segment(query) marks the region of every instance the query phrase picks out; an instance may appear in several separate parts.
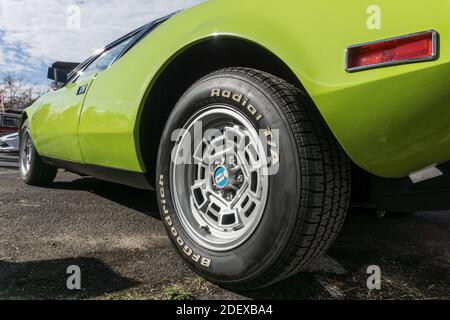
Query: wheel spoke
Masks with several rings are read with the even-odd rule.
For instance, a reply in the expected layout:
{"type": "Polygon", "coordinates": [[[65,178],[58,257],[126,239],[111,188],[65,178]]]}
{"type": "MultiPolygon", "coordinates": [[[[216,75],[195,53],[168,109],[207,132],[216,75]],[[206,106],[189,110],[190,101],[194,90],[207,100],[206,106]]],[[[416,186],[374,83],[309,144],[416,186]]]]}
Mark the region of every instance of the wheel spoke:
{"type": "Polygon", "coordinates": [[[191,187],[191,191],[194,195],[193,199],[196,205],[199,210],[202,210],[208,202],[207,192],[208,190],[207,181],[203,180],[204,181],[198,181],[191,187]]]}
{"type": "Polygon", "coordinates": [[[197,147],[194,151],[193,158],[195,162],[195,163],[202,164],[206,164],[205,157],[206,151],[210,145],[208,141],[205,139],[202,140],[202,141],[197,147]]]}
{"type": "MultiPolygon", "coordinates": [[[[172,193],[179,215],[181,223],[190,236],[202,243],[209,249],[222,251],[235,247],[247,239],[255,230],[264,212],[268,191],[267,177],[261,176],[261,171],[264,167],[263,156],[257,153],[263,149],[258,133],[251,122],[243,115],[231,108],[217,107],[200,114],[182,129],[192,132],[193,123],[201,122],[206,133],[203,140],[195,142],[193,153],[194,165],[183,165],[172,164],[172,183],[174,187],[172,193]],[[252,191],[252,179],[258,179],[257,188],[252,191]],[[186,189],[191,191],[186,194],[186,189]]],[[[180,141],[181,146],[187,141],[180,141]]]]}
{"type": "MultiPolygon", "coordinates": [[[[209,194],[209,198],[212,204],[214,204],[222,210],[228,210],[229,208],[228,204],[219,196],[215,193],[213,192],[209,194]]],[[[219,213],[220,215],[220,210],[216,213],[219,213]]]]}
{"type": "Polygon", "coordinates": [[[24,131],[23,134],[22,139],[20,143],[19,156],[19,165],[22,175],[27,175],[30,169],[32,158],[32,142],[29,135],[28,131],[24,131]]]}

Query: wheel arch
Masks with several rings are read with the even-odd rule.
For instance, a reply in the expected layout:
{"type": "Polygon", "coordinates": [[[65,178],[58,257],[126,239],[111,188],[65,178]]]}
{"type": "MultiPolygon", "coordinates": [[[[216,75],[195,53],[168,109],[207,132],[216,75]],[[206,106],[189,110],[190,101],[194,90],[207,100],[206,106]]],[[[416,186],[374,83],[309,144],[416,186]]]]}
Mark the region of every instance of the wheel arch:
{"type": "Polygon", "coordinates": [[[21,130],[25,122],[29,117],[28,116],[27,111],[23,111],[20,119],[19,126],[19,138],[21,138],[21,130]]]}
{"type": "Polygon", "coordinates": [[[243,67],[252,68],[273,74],[304,90],[300,80],[284,61],[268,49],[250,40],[232,36],[222,36],[218,37],[210,37],[196,42],[184,48],[175,54],[160,70],[157,77],[151,84],[143,101],[139,120],[138,135],[141,161],[147,172],[149,180],[154,184],[157,155],[160,141],[166,122],[177,102],[189,87],[204,76],[217,70],[228,67],[243,67]]]}

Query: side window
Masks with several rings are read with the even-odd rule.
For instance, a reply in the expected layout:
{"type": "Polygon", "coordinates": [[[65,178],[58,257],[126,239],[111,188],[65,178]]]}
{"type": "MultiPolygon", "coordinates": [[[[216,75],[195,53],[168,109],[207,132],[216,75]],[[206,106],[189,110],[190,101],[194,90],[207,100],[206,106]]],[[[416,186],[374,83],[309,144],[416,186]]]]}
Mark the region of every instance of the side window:
{"type": "Polygon", "coordinates": [[[105,70],[109,68],[110,66],[121,53],[130,43],[134,39],[131,37],[103,53],[86,68],[81,73],[77,80],[82,80],[105,70]]]}
{"type": "Polygon", "coordinates": [[[3,121],[3,125],[7,127],[12,127],[17,128],[18,126],[18,119],[14,117],[12,117],[4,116],[3,121]]]}

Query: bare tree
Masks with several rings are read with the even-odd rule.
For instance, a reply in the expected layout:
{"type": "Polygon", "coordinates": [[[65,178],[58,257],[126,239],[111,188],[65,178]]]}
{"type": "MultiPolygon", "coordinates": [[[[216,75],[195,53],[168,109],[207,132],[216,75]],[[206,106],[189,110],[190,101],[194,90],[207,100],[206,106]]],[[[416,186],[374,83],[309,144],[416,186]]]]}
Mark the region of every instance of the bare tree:
{"type": "Polygon", "coordinates": [[[22,110],[32,104],[37,98],[41,93],[35,92],[32,87],[25,85],[23,79],[14,75],[10,73],[4,77],[2,82],[0,82],[0,94],[3,98],[4,109],[17,110],[22,110]]]}

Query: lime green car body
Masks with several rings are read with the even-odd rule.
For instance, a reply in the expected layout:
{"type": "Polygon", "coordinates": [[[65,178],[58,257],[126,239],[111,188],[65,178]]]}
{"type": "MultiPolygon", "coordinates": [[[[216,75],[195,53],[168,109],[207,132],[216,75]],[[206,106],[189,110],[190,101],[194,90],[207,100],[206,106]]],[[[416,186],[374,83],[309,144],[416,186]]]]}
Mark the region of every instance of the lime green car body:
{"type": "MultiPolygon", "coordinates": [[[[140,136],[144,108],[152,108],[151,93],[155,84],[174,59],[202,41],[218,42],[225,38],[236,38],[258,46],[272,53],[288,67],[307,91],[335,136],[353,162],[370,173],[384,177],[402,177],[430,165],[443,163],[450,159],[450,18],[450,1],[433,0],[420,2],[381,0],[376,1],[380,11],[380,28],[370,29],[367,22],[371,17],[370,7],[374,1],[363,0],[323,1],[289,0],[266,1],[211,0],[174,16],[157,28],[106,70],[80,83],[72,83],[43,97],[25,111],[25,116],[29,119],[33,141],[39,154],[45,157],[139,173],[147,171],[141,148],[142,139],[153,139],[152,144],[159,144],[158,137],[144,137],[140,136]],[[436,60],[387,67],[353,73],[346,72],[344,62],[346,48],[353,45],[419,32],[434,29],[439,35],[439,56],[436,60]],[[86,95],[77,95],[78,87],[87,85],[86,95]]],[[[172,94],[169,86],[165,94],[172,94]]]]}

